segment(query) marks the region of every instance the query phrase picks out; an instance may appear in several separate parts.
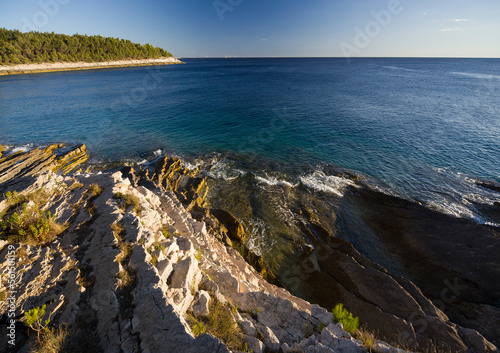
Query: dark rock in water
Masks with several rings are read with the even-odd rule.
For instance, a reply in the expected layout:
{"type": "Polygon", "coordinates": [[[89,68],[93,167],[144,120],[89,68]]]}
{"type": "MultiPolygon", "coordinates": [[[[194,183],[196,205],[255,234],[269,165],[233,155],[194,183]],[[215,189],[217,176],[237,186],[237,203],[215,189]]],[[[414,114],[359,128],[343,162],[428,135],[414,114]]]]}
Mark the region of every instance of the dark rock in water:
{"type": "Polygon", "coordinates": [[[227,230],[227,234],[231,240],[232,247],[238,250],[245,260],[270,283],[280,286],[284,286],[275,275],[273,272],[266,268],[262,257],[255,254],[249,249],[245,242],[247,235],[243,226],[240,221],[233,216],[230,212],[218,209],[211,209],[210,212],[227,230]]]}
{"type": "MultiPolygon", "coordinates": [[[[378,255],[390,254],[386,263],[400,269],[407,278],[390,272],[361,254],[349,242],[338,237],[339,233],[333,226],[322,223],[323,216],[318,217],[318,207],[310,207],[297,201],[292,210],[301,233],[307,242],[297,241],[290,246],[296,250],[284,257],[280,254],[274,254],[281,260],[278,278],[274,277],[274,272],[267,268],[263,258],[252,253],[246,243],[250,235],[231,209],[207,208],[205,200],[208,188],[205,177],[197,170],[187,170],[178,159],[168,157],[159,160],[153,170],[136,171],[135,175],[147,175],[148,179],[174,192],[196,220],[203,220],[208,227],[217,231],[219,240],[237,249],[250,264],[270,282],[283,285],[294,294],[329,309],[341,302],[360,319],[364,326],[383,339],[408,346],[416,351],[436,349],[455,352],[494,352],[495,348],[478,331],[491,340],[495,340],[496,318],[486,319],[479,309],[471,309],[476,315],[476,324],[467,321],[468,305],[475,296],[484,303],[494,304],[498,297],[493,279],[497,272],[488,270],[490,265],[498,262],[490,248],[479,251],[480,245],[469,238],[479,228],[471,222],[461,223],[449,230],[449,225],[458,220],[438,214],[404,200],[361,189],[349,190],[341,202],[352,210],[369,231],[377,238],[381,248],[378,255]],[[477,256],[485,255],[490,264],[476,263],[479,269],[471,268],[470,253],[457,245],[456,254],[445,252],[453,234],[460,231],[463,236],[457,236],[458,244],[470,245],[477,256]],[[445,298],[458,297],[454,303],[446,302],[446,308],[438,301],[433,303],[429,298],[439,299],[446,288],[445,298]],[[465,311],[450,309],[459,303],[464,303],[465,311]],[[491,323],[493,327],[488,330],[481,326],[481,321],[491,323]],[[460,257],[468,258],[468,263],[460,265],[460,257]],[[453,290],[461,290],[464,296],[458,296],[453,290]],[[444,254],[440,258],[433,251],[444,254]],[[467,284],[467,289],[462,289],[463,282],[467,284]],[[479,283],[484,283],[484,288],[480,288],[479,283]]],[[[487,239],[485,245],[496,247],[495,237],[490,228],[482,227],[479,237],[487,239]]],[[[253,197],[251,189],[236,197],[238,207],[253,197]]],[[[329,210],[320,210],[333,219],[340,216],[329,210]]],[[[490,313],[495,313],[496,307],[492,304],[490,313]]],[[[253,211],[260,204],[252,202],[253,211]]],[[[483,309],[485,304],[477,304],[483,309]]]]}
{"type": "Polygon", "coordinates": [[[486,216],[489,220],[497,224],[500,224],[500,202],[496,202],[492,205],[488,204],[473,202],[471,202],[474,206],[481,214],[486,216]]]}
{"type": "Polygon", "coordinates": [[[228,230],[231,238],[235,241],[240,242],[244,242],[247,236],[243,227],[240,221],[235,218],[231,213],[223,210],[217,209],[211,209],[210,211],[228,230]]]}
{"type": "Polygon", "coordinates": [[[429,301],[413,283],[401,277],[392,275],[380,266],[371,262],[354,249],[350,243],[338,238],[322,234],[317,240],[313,240],[314,250],[313,254],[301,259],[286,277],[285,285],[294,292],[299,293],[306,299],[331,309],[340,302],[356,315],[367,329],[372,330],[380,337],[393,342],[402,343],[414,349],[430,349],[435,341],[454,352],[467,352],[466,346],[452,324],[448,323],[448,318],[429,301]]]}
{"type": "Polygon", "coordinates": [[[496,345],[500,344],[500,281],[500,230],[496,228],[477,224],[468,220],[451,217],[428,209],[420,205],[404,200],[366,189],[356,189],[346,193],[343,202],[355,205],[368,229],[374,232],[393,255],[395,260],[404,268],[409,277],[433,302],[435,306],[451,317],[456,324],[477,330],[496,345]]]}
{"type": "Polygon", "coordinates": [[[480,186],[487,189],[500,193],[500,185],[492,182],[476,182],[476,185],[480,186]]]}

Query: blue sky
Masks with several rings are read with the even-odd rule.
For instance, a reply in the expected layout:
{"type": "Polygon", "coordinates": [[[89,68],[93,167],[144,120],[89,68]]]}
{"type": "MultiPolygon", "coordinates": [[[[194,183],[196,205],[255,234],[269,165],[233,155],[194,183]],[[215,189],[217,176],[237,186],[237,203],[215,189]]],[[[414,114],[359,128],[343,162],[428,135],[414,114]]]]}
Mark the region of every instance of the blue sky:
{"type": "Polygon", "coordinates": [[[163,47],[179,57],[262,56],[353,56],[465,57],[500,57],[500,0],[490,0],[300,0],[110,0],[0,0],[0,27],[11,29],[47,31],[69,34],[97,34],[122,38],[163,47]]]}

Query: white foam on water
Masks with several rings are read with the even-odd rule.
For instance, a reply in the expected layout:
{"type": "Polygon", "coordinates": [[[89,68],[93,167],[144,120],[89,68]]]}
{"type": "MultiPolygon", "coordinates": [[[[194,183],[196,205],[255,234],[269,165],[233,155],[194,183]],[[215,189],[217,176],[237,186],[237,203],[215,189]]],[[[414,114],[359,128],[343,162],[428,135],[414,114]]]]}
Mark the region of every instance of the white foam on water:
{"type": "Polygon", "coordinates": [[[344,195],[345,190],[347,186],[355,186],[354,182],[346,178],[324,174],[322,171],[315,171],[314,173],[300,177],[301,183],[306,186],[316,190],[334,194],[341,197],[344,195]]]}
{"type": "Polygon", "coordinates": [[[461,72],[451,72],[451,74],[456,75],[470,77],[480,79],[499,79],[500,81],[500,75],[484,74],[473,73],[461,72]]]}
{"type": "Polygon", "coordinates": [[[11,153],[22,152],[27,152],[34,148],[32,143],[24,145],[14,147],[8,151],[11,153]]]}
{"type": "Polygon", "coordinates": [[[446,200],[439,201],[431,201],[426,205],[431,209],[439,212],[445,214],[458,218],[462,218],[472,220],[479,224],[488,225],[496,227],[500,227],[500,224],[495,223],[487,221],[482,217],[474,212],[469,208],[467,206],[468,201],[465,201],[465,204],[461,204],[454,202],[446,200]]]}
{"type": "Polygon", "coordinates": [[[161,156],[162,152],[162,150],[160,149],[156,150],[153,152],[153,153],[155,157],[157,157],[161,156]]]}
{"type": "MultiPolygon", "coordinates": [[[[262,220],[257,218],[253,218],[251,222],[252,226],[252,234],[249,238],[246,244],[251,251],[258,256],[260,256],[264,253],[263,248],[264,244],[270,240],[268,236],[268,229],[266,223],[262,220]]],[[[266,245],[265,247],[269,249],[266,245]]],[[[271,244],[274,242],[273,240],[271,244]]]]}
{"type": "Polygon", "coordinates": [[[422,70],[409,69],[407,68],[395,66],[390,66],[383,65],[385,66],[381,66],[384,68],[393,70],[397,70],[413,72],[421,72],[422,70]]]}
{"type": "Polygon", "coordinates": [[[483,204],[492,206],[496,202],[500,202],[500,199],[496,199],[483,195],[481,195],[472,193],[463,196],[463,202],[465,203],[469,203],[471,202],[483,204]]]}
{"type": "Polygon", "coordinates": [[[469,208],[462,204],[460,204],[446,200],[442,200],[440,201],[432,201],[428,203],[428,207],[441,213],[447,214],[453,216],[457,218],[463,218],[476,219],[477,217],[469,208]]]}
{"type": "Polygon", "coordinates": [[[184,161],[182,161],[183,166],[184,166],[189,170],[194,170],[201,166],[203,164],[200,162],[198,162],[194,164],[184,161]]]}
{"type": "Polygon", "coordinates": [[[238,169],[234,169],[228,164],[222,161],[216,161],[213,165],[210,170],[205,172],[206,175],[213,179],[222,179],[228,181],[233,180],[245,174],[245,172],[238,169]]]}
{"type": "Polygon", "coordinates": [[[272,186],[279,186],[294,187],[298,185],[299,184],[293,184],[285,180],[281,180],[276,178],[276,177],[266,175],[266,178],[259,176],[255,176],[255,178],[258,182],[266,184],[272,186]]]}

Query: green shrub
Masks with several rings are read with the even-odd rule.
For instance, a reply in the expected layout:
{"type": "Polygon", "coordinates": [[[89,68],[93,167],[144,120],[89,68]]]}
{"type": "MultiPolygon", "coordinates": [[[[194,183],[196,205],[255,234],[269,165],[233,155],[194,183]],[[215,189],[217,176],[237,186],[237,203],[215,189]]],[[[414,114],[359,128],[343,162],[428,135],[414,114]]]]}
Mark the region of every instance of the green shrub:
{"type": "Polygon", "coordinates": [[[39,209],[36,205],[28,209],[26,203],[24,203],[20,211],[12,213],[10,216],[6,217],[0,222],[0,226],[8,235],[8,240],[12,242],[28,243],[33,244],[44,244],[53,239],[65,229],[65,226],[60,224],[55,221],[55,217],[49,211],[45,212],[39,209]]]}
{"type": "Polygon", "coordinates": [[[50,323],[50,319],[46,320],[43,324],[42,322],[45,312],[46,305],[39,307],[33,308],[24,313],[24,316],[26,321],[26,325],[35,331],[36,331],[38,336],[39,336],[41,332],[47,329],[47,325],[50,323]]]}
{"type": "Polygon", "coordinates": [[[332,311],[334,316],[334,322],[342,324],[345,331],[354,336],[359,326],[359,318],[352,316],[354,315],[344,308],[342,303],[338,303],[332,311]]]}
{"type": "Polygon", "coordinates": [[[114,199],[118,199],[119,201],[119,206],[124,212],[130,207],[132,207],[132,211],[138,215],[142,210],[142,207],[140,206],[140,202],[139,198],[131,194],[116,193],[113,197],[114,199]]]}
{"type": "Polygon", "coordinates": [[[30,351],[34,353],[60,352],[63,347],[67,335],[67,331],[61,327],[53,329],[49,328],[50,318],[42,323],[45,312],[46,305],[39,307],[33,308],[24,313],[24,317],[26,321],[25,324],[32,329],[37,332],[37,341],[34,348],[30,351]]]}

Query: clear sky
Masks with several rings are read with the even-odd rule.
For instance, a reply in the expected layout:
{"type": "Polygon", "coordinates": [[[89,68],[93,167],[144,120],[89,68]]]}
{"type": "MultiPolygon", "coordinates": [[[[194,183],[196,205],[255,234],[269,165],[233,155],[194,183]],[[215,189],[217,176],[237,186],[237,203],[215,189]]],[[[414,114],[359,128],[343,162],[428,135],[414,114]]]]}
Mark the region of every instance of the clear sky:
{"type": "Polygon", "coordinates": [[[162,47],[179,57],[264,56],[379,56],[388,57],[399,56],[418,57],[500,57],[500,0],[216,0],[4,0],[0,0],[0,27],[11,29],[47,31],[56,33],[112,36],[162,47]]]}

